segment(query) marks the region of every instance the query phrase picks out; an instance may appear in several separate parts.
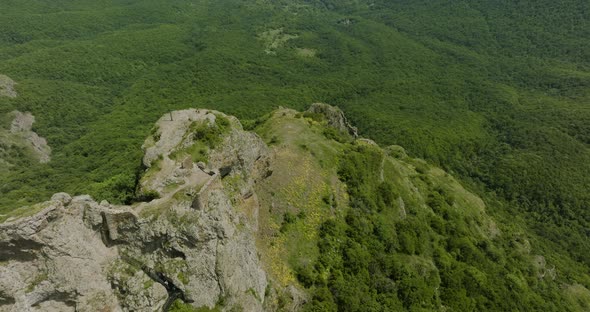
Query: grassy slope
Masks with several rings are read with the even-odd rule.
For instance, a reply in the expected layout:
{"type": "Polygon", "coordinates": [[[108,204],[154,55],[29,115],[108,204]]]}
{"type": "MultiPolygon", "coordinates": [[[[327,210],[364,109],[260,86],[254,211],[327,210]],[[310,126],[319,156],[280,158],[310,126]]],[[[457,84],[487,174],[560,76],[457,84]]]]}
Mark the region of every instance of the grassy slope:
{"type": "Polygon", "coordinates": [[[263,260],[275,281],[284,286],[295,283],[304,285],[314,298],[306,309],[361,311],[376,309],[442,310],[446,307],[456,310],[504,310],[508,309],[558,311],[584,311],[590,302],[587,288],[590,281],[587,274],[574,275],[585,271],[567,257],[546,248],[513,220],[496,220],[486,211],[497,207],[487,207],[481,199],[467,190],[455,179],[439,168],[430,166],[422,160],[408,157],[396,147],[384,150],[364,141],[336,142],[325,137],[325,125],[292,110],[280,109],[265,118],[255,130],[271,145],[276,156],[272,164],[274,174],[256,189],[261,203],[259,245],[263,260]],[[327,236],[325,228],[332,223],[341,230],[327,236]]]}
{"type": "Polygon", "coordinates": [[[338,157],[342,152],[342,145],[336,142],[326,140],[322,133],[322,127],[316,125],[309,126],[313,121],[295,117],[302,115],[290,109],[281,109],[272,113],[269,119],[255,130],[270,144],[276,156],[272,163],[273,175],[260,185],[257,191],[261,203],[260,218],[262,225],[260,231],[260,247],[268,264],[276,279],[284,286],[295,281],[292,267],[312,262],[318,255],[317,242],[319,225],[327,219],[338,215],[347,204],[347,196],[344,185],[339,181],[336,174],[338,157]]]}

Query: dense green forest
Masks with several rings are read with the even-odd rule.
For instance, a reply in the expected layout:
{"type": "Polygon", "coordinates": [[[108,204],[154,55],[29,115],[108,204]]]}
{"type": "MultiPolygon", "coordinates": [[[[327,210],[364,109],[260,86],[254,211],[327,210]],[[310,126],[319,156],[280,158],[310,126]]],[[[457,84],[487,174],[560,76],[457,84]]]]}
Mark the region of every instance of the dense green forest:
{"type": "MultiPolygon", "coordinates": [[[[298,278],[313,291],[313,300],[305,307],[306,311],[508,311],[576,311],[587,307],[563,295],[563,286],[557,286],[554,273],[541,256],[530,256],[530,243],[516,228],[504,227],[502,237],[487,234],[477,227],[485,227],[486,216],[473,207],[457,209],[456,203],[467,199],[465,195],[452,190],[452,181],[437,178],[425,165],[415,164],[419,174],[415,183],[428,194],[426,202],[428,208],[424,210],[405,196],[407,215],[400,218],[398,199],[402,188],[395,177],[398,172],[380,182],[379,170],[383,163],[383,152],[371,146],[354,145],[349,147],[340,164],[339,174],[349,187],[351,205],[344,218],[329,220],[321,225],[319,245],[320,255],[314,264],[298,268],[298,278]]],[[[561,259],[551,257],[566,273],[566,264],[561,259]]],[[[395,169],[385,166],[386,172],[395,169]]],[[[541,250],[535,245],[534,251],[541,250]]]]}
{"type": "MultiPolygon", "coordinates": [[[[17,98],[0,97],[0,127],[10,128],[10,119],[2,117],[14,110],[29,111],[36,115],[35,131],[47,139],[53,150],[51,163],[39,164],[22,149],[1,145],[6,162],[0,170],[0,215],[15,208],[49,198],[55,192],[85,193],[114,202],[132,202],[142,153],[141,145],[155,120],[169,110],[190,107],[204,107],[220,110],[244,119],[256,119],[279,105],[301,109],[313,102],[324,102],[341,107],[363,135],[383,145],[396,144],[405,147],[412,156],[423,158],[446,169],[487,200],[491,216],[533,231],[541,248],[566,255],[581,266],[574,271],[588,276],[590,263],[590,2],[581,0],[551,1],[491,1],[279,0],[275,1],[209,0],[126,0],[74,1],[8,0],[0,2],[0,72],[16,81],[17,98]]],[[[325,234],[343,230],[337,226],[325,234]]]]}

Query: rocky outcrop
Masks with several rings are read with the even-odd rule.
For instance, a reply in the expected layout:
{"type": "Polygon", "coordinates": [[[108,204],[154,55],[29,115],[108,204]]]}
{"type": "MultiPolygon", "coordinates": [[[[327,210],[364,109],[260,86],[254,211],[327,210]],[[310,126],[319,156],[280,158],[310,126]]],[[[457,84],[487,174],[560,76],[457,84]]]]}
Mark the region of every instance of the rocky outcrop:
{"type": "MultiPolygon", "coordinates": [[[[243,131],[237,119],[207,110],[174,111],[172,121],[168,114],[160,120],[157,132],[146,141],[144,162],[148,168],[142,182],[143,187],[158,190],[161,198],[131,206],[115,206],[105,202],[97,203],[88,196],[71,197],[66,194],[57,194],[49,201],[34,207],[39,211],[31,216],[0,224],[0,311],[165,311],[176,298],[195,307],[219,308],[223,310],[262,311],[268,282],[266,274],[261,265],[255,243],[255,226],[233,206],[236,199],[252,193],[252,184],[268,175],[269,156],[266,146],[257,135],[243,131]],[[194,165],[184,156],[179,162],[175,156],[198,142],[190,136],[194,122],[206,122],[214,126],[218,115],[230,121],[217,146],[209,151],[207,162],[194,165]]],[[[29,124],[14,124],[15,129],[27,128],[29,124]]]]}
{"type": "MultiPolygon", "coordinates": [[[[272,288],[259,256],[256,244],[260,204],[255,186],[272,175],[273,153],[257,134],[245,131],[237,119],[212,110],[187,109],[166,114],[159,120],[143,146],[145,171],[137,187],[148,201],[128,206],[112,205],[105,201],[98,203],[88,196],[71,197],[66,194],[57,194],[49,201],[30,208],[39,212],[0,224],[0,311],[166,311],[176,299],[195,307],[219,308],[223,310],[259,311],[278,308],[278,295],[288,298],[287,310],[297,310],[306,300],[306,294],[295,285],[280,285],[281,290],[272,288]]],[[[338,108],[315,104],[311,110],[324,114],[330,125],[356,135],[338,108]]],[[[33,115],[18,113],[10,129],[15,133],[30,131],[34,120],[33,115]]]]}
{"type": "Polygon", "coordinates": [[[15,98],[17,97],[17,93],[14,87],[16,84],[11,78],[5,75],[0,74],[0,97],[3,96],[11,98],[15,98]]]}
{"type": "Polygon", "coordinates": [[[219,168],[221,178],[231,177],[234,182],[232,185],[234,193],[235,199],[242,198],[247,198],[251,194],[254,183],[272,174],[272,170],[270,165],[271,155],[267,146],[259,136],[254,133],[243,131],[240,126],[231,130],[227,136],[222,147],[215,150],[211,153],[210,160],[210,166],[214,168],[219,168]]]}
{"type": "Polygon", "coordinates": [[[226,116],[216,111],[201,109],[187,109],[185,110],[175,111],[164,115],[158,120],[154,128],[152,136],[148,137],[143,145],[144,153],[143,163],[147,167],[151,167],[154,161],[193,144],[191,133],[191,126],[198,122],[205,122],[214,126],[217,114],[226,116]]]}
{"type": "Polygon", "coordinates": [[[0,304],[0,311],[95,311],[99,303],[107,311],[119,311],[117,300],[104,271],[117,256],[117,252],[104,244],[99,233],[88,228],[83,221],[86,214],[91,211],[105,209],[95,203],[89,202],[83,197],[73,198],[62,194],[43,204],[45,208],[40,212],[30,217],[0,225],[0,277],[0,297],[11,304],[0,304]]]}
{"type": "Polygon", "coordinates": [[[31,113],[27,112],[23,113],[18,111],[14,111],[10,114],[13,116],[13,120],[11,124],[10,133],[19,138],[27,145],[30,147],[34,154],[39,160],[40,163],[46,163],[50,161],[51,149],[47,143],[46,139],[40,136],[31,129],[35,121],[35,117],[31,113]]]}
{"type": "Polygon", "coordinates": [[[335,128],[339,131],[343,133],[347,133],[351,135],[355,138],[358,137],[358,132],[357,128],[351,125],[348,121],[343,112],[337,107],[322,103],[313,103],[308,110],[310,112],[324,115],[329,125],[335,128]]]}

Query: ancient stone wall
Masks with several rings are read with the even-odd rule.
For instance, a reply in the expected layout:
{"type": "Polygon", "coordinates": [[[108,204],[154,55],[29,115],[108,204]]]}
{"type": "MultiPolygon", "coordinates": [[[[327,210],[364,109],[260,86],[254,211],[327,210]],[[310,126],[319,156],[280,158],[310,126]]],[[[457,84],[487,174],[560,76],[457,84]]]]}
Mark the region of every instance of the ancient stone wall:
{"type": "Polygon", "coordinates": [[[193,201],[192,208],[199,210],[201,210],[207,207],[208,200],[212,190],[220,186],[220,174],[216,171],[212,177],[207,181],[199,191],[195,197],[193,201]]]}

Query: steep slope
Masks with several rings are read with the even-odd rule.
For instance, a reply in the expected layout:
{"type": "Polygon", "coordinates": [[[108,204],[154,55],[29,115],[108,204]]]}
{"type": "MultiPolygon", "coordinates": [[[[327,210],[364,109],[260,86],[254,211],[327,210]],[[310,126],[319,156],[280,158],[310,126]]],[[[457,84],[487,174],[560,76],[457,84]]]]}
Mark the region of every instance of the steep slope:
{"type": "Polygon", "coordinates": [[[414,310],[437,311],[507,310],[584,311],[590,307],[589,273],[566,262],[553,250],[539,248],[530,231],[509,220],[496,221],[488,213],[486,204],[444,171],[418,159],[409,158],[401,146],[380,147],[372,141],[359,137],[338,108],[316,103],[306,113],[282,108],[244,126],[235,118],[215,111],[191,109],[171,112],[161,117],[144,143],[143,172],[137,183],[136,203],[128,206],[112,205],[105,201],[97,203],[89,197],[57,194],[48,202],[15,210],[0,225],[0,311],[195,311],[199,308],[226,311],[369,311],[414,310]]]}
{"type": "Polygon", "coordinates": [[[383,149],[368,139],[353,139],[346,129],[335,131],[327,125],[340,123],[330,120],[339,114],[318,114],[314,108],[303,114],[287,109],[280,109],[262,120],[256,130],[270,145],[274,153],[274,174],[257,187],[261,199],[259,245],[269,272],[285,285],[295,281],[303,285],[311,296],[305,308],[311,311],[451,310],[456,311],[507,310],[584,311],[590,307],[589,276],[587,270],[562,259],[554,250],[543,248],[532,241],[539,241],[517,220],[502,220],[505,224],[498,223],[486,212],[488,208],[481,199],[467,190],[453,177],[421,160],[408,157],[403,148],[394,145],[383,149]]]}
{"type": "Polygon", "coordinates": [[[216,112],[188,110],[176,112],[173,122],[167,114],[159,122],[160,129],[146,141],[146,165],[148,169],[141,182],[143,187],[149,186],[151,196],[161,198],[131,206],[113,206],[106,202],[97,203],[85,195],[72,198],[66,194],[57,194],[48,202],[31,207],[22,208],[20,212],[29,214],[41,210],[31,216],[18,219],[10,218],[0,226],[0,284],[0,311],[143,311],[168,310],[176,299],[198,306],[213,307],[221,301],[228,308],[238,306],[247,311],[262,311],[267,283],[266,275],[260,267],[252,233],[253,225],[231,203],[248,194],[253,182],[266,172],[268,156],[264,145],[256,135],[242,131],[239,122],[216,112]],[[190,132],[191,127],[199,127],[204,131],[215,131],[217,147],[205,155],[209,168],[173,158],[197,142],[198,131],[190,132]],[[235,194],[227,192],[221,181],[221,176],[236,177],[235,194]]]}

